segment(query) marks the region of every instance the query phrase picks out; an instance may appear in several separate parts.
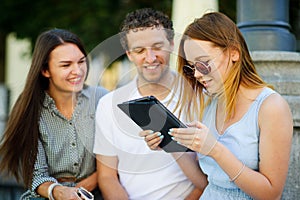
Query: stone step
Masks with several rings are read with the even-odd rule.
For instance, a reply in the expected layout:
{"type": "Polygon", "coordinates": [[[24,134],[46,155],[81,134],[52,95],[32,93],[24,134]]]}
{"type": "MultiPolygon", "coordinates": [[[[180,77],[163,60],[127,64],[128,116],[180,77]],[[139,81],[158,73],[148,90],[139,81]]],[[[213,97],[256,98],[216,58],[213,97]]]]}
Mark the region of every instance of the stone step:
{"type": "Polygon", "coordinates": [[[265,81],[273,86],[276,91],[282,95],[291,95],[300,96],[300,80],[274,80],[266,78],[263,77],[264,81],[265,81]]]}
{"type": "Polygon", "coordinates": [[[252,51],[251,54],[254,63],[258,72],[264,79],[265,80],[275,80],[279,82],[283,81],[287,81],[291,80],[296,81],[300,81],[300,53],[296,52],[274,51],[252,51]]]}
{"type": "Polygon", "coordinates": [[[300,52],[276,51],[252,51],[251,56],[258,72],[266,82],[274,86],[275,90],[282,95],[286,99],[290,106],[293,115],[294,127],[300,127],[300,52]]]}

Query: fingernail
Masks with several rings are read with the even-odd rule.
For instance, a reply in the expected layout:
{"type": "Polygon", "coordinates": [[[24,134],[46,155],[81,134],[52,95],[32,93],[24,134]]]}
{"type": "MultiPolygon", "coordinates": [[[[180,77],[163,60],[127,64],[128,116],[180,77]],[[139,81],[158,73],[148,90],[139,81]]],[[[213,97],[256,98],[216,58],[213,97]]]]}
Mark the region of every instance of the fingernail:
{"type": "Polygon", "coordinates": [[[173,132],[173,131],[172,127],[170,130],[169,128],[169,132],[173,132]]]}
{"type": "Polygon", "coordinates": [[[169,131],[168,134],[171,135],[173,134],[169,131]]]}
{"type": "Polygon", "coordinates": [[[173,140],[175,140],[175,138],[173,137],[170,138],[173,140]]]}
{"type": "Polygon", "coordinates": [[[162,135],[158,138],[163,139],[164,137],[164,135],[162,135]]]}
{"type": "Polygon", "coordinates": [[[178,141],[177,142],[178,144],[182,144],[178,141]]]}
{"type": "Polygon", "coordinates": [[[149,130],[149,134],[153,134],[155,132],[153,130],[149,130]]]}
{"type": "Polygon", "coordinates": [[[157,136],[161,136],[161,133],[159,132],[158,131],[157,136]]]}

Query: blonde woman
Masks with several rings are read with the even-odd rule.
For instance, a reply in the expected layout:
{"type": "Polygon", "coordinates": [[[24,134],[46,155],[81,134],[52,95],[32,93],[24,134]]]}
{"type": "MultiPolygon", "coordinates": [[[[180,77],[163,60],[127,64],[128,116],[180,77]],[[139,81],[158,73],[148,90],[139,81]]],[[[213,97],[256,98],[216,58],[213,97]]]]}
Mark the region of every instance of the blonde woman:
{"type": "MultiPolygon", "coordinates": [[[[207,175],[208,183],[200,199],[206,200],[221,199],[280,199],[283,191],[288,169],[293,129],[292,116],[288,105],[282,96],[268,86],[257,73],[242,35],[233,21],[223,14],[218,12],[205,14],[202,18],[197,19],[186,28],[179,47],[178,71],[188,82],[181,88],[182,94],[177,106],[181,113],[187,113],[192,115],[197,111],[199,118],[189,124],[189,128],[172,128],[169,133],[175,141],[197,152],[200,166],[205,175],[207,175]],[[184,86],[191,85],[192,89],[184,86]],[[198,97],[193,99],[194,94],[198,97]]],[[[145,139],[151,149],[157,149],[161,139],[152,134],[145,139]]],[[[141,134],[147,135],[147,130],[141,134]]]]}

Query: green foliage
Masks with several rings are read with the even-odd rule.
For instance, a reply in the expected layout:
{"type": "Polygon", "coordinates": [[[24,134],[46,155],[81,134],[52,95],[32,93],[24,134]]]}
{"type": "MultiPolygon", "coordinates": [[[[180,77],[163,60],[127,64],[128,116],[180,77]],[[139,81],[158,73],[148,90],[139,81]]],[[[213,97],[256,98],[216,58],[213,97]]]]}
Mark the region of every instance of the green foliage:
{"type": "Polygon", "coordinates": [[[225,14],[229,17],[235,22],[236,22],[236,4],[237,0],[219,0],[219,11],[225,14]]]}
{"type": "Polygon", "coordinates": [[[3,33],[15,32],[18,38],[29,38],[33,42],[41,32],[50,28],[62,28],[67,29],[77,34],[82,39],[86,46],[88,51],[92,49],[98,44],[104,40],[118,33],[120,24],[127,13],[137,8],[148,7],[153,7],[169,14],[171,13],[172,0],[97,0],[29,0],[19,0],[15,1],[9,0],[1,0],[0,13],[1,11],[0,22],[0,31],[3,33]]]}

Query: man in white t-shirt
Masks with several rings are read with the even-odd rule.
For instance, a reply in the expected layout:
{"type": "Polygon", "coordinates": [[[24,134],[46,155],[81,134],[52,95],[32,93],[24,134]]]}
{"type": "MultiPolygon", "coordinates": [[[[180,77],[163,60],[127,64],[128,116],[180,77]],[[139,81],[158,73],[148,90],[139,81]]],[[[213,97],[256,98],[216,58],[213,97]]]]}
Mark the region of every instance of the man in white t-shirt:
{"type": "Polygon", "coordinates": [[[142,129],[135,124],[132,120],[117,107],[118,103],[150,95],[154,96],[167,106],[172,111],[176,104],[176,99],[177,93],[173,89],[174,82],[176,78],[176,73],[170,70],[169,64],[170,54],[173,50],[173,40],[174,34],[171,20],[164,14],[158,11],[146,8],[134,11],[128,14],[123,23],[120,35],[122,44],[130,61],[135,64],[137,71],[137,77],[126,85],[104,96],[99,102],[96,113],[96,131],[94,149],[97,159],[98,183],[103,195],[104,199],[128,199],[145,200],[162,199],[166,200],[187,199],[198,199],[202,191],[195,187],[193,183],[199,187],[201,181],[197,181],[197,173],[200,169],[193,153],[184,153],[176,160],[172,154],[161,151],[153,151],[149,149],[143,137],[138,136],[142,129]]]}

